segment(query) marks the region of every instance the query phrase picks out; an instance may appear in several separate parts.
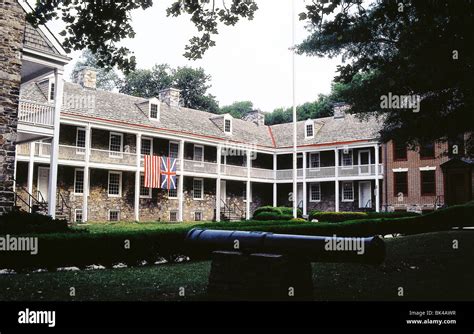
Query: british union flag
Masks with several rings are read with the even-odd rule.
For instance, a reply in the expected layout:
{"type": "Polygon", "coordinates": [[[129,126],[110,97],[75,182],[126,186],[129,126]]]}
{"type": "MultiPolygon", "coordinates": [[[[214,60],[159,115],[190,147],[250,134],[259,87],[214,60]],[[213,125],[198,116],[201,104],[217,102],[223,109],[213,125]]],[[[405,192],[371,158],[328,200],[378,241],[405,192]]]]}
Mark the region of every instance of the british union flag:
{"type": "Polygon", "coordinates": [[[177,176],[176,171],[177,167],[176,165],[177,159],[168,157],[161,157],[161,188],[164,189],[176,189],[176,178],[177,176]]]}

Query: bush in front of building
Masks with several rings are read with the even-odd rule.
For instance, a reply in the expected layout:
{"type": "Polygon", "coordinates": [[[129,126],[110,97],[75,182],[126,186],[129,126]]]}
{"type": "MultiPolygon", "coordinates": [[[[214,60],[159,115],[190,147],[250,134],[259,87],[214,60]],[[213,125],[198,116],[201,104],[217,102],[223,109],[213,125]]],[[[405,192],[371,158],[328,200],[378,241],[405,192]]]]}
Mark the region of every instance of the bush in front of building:
{"type": "MultiPolygon", "coordinates": [[[[253,218],[255,220],[261,221],[276,220],[289,220],[293,218],[293,208],[289,207],[279,207],[267,206],[263,206],[258,208],[254,211],[253,218]]],[[[302,213],[301,209],[298,209],[298,217],[301,217],[302,213]]]]}
{"type": "Polygon", "coordinates": [[[310,220],[315,219],[322,222],[331,222],[329,223],[338,222],[342,222],[351,220],[364,219],[372,219],[385,218],[389,219],[407,217],[415,217],[421,215],[413,212],[326,212],[315,210],[311,211],[309,216],[310,220]]]}
{"type": "Polygon", "coordinates": [[[30,213],[22,211],[12,211],[0,216],[0,233],[3,234],[37,233],[47,233],[64,232],[68,231],[67,221],[63,220],[54,220],[49,216],[36,213],[30,213]]]}

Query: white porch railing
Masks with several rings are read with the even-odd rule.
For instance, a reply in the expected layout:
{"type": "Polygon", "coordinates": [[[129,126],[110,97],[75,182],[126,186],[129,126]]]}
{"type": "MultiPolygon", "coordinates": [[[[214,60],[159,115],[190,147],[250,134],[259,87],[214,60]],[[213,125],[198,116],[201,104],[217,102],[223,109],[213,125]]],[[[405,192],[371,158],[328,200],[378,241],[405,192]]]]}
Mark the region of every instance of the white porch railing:
{"type": "Polygon", "coordinates": [[[217,165],[216,163],[200,161],[190,160],[184,160],[184,171],[187,172],[201,173],[212,174],[216,174],[217,172],[217,165]]]}
{"type": "Polygon", "coordinates": [[[33,125],[52,126],[54,125],[54,106],[48,104],[44,104],[25,100],[20,100],[19,103],[18,121],[21,122],[33,125]]]}
{"type": "MultiPolygon", "coordinates": [[[[90,163],[102,163],[107,165],[136,166],[136,153],[124,152],[118,152],[100,149],[90,149],[90,163]]],[[[342,166],[338,167],[338,177],[346,177],[375,176],[376,167],[374,163],[369,165],[364,165],[342,166]]],[[[217,174],[218,168],[217,163],[191,160],[184,160],[183,171],[191,173],[217,174]]],[[[59,159],[71,161],[85,161],[85,148],[81,147],[64,145],[59,145],[59,159]]],[[[306,179],[325,178],[335,178],[335,166],[328,167],[312,168],[306,168],[306,179]]],[[[246,166],[227,165],[221,164],[221,176],[247,177],[248,170],[246,166]]],[[[254,179],[273,180],[275,176],[274,169],[250,168],[250,177],[254,179]]],[[[41,158],[50,157],[51,144],[42,142],[34,142],[34,156],[41,158]]],[[[276,170],[276,180],[291,181],[293,176],[293,169],[276,170]]],[[[20,156],[29,156],[30,147],[29,144],[22,144],[17,146],[17,154],[20,156]]],[[[301,181],[303,177],[303,168],[297,169],[297,179],[301,181]]],[[[379,164],[379,175],[383,174],[383,164],[379,164]]],[[[177,170],[180,170],[181,161],[177,160],[177,170]]],[[[141,166],[143,166],[143,159],[141,159],[141,166]]]]}

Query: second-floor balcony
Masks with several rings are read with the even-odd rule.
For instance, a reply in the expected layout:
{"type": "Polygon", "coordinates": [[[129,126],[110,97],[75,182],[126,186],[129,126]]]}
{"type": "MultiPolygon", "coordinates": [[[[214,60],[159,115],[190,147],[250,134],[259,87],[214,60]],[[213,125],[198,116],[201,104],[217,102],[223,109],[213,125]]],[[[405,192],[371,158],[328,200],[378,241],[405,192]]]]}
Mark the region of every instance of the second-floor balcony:
{"type": "MultiPolygon", "coordinates": [[[[220,169],[220,175],[224,177],[237,178],[247,178],[264,180],[269,181],[291,181],[293,178],[293,169],[279,169],[275,171],[270,169],[251,167],[249,172],[248,167],[228,164],[221,164],[220,169]]],[[[137,163],[137,156],[135,152],[114,151],[92,148],[90,150],[89,162],[96,168],[101,166],[120,169],[122,167],[135,168],[137,163]]],[[[85,148],[83,147],[64,145],[59,145],[59,163],[73,165],[77,163],[78,167],[85,163],[85,148]]],[[[341,166],[337,167],[337,176],[340,178],[367,177],[374,177],[376,174],[376,164],[341,166]]],[[[183,159],[183,172],[192,174],[213,175],[218,175],[218,163],[212,162],[183,159]]],[[[302,167],[297,169],[297,178],[300,182],[306,173],[306,180],[319,179],[330,179],[336,177],[336,166],[326,166],[328,167],[308,168],[304,171],[302,167]]],[[[51,149],[51,144],[46,142],[35,142],[33,145],[33,150],[32,154],[34,158],[49,160],[51,149]]],[[[21,157],[30,156],[30,144],[23,144],[17,146],[17,154],[21,157]]],[[[383,174],[382,164],[379,164],[379,175],[383,174]]],[[[178,172],[181,168],[181,162],[178,159],[177,166],[178,172]]],[[[143,155],[140,160],[140,166],[143,167],[143,155]]]]}
{"type": "Polygon", "coordinates": [[[23,100],[19,100],[18,121],[18,132],[21,133],[25,132],[40,135],[51,136],[53,135],[54,115],[54,106],[50,104],[46,104],[23,100]]]}

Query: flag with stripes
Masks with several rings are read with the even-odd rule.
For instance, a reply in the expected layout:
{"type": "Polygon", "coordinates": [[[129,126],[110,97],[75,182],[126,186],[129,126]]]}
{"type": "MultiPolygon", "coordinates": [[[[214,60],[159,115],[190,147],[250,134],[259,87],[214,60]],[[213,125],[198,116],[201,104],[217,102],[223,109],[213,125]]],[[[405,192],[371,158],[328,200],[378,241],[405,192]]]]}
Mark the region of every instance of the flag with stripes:
{"type": "Polygon", "coordinates": [[[161,166],[161,157],[154,155],[144,155],[144,187],[149,188],[160,188],[161,166]]]}
{"type": "Polygon", "coordinates": [[[177,167],[176,165],[177,159],[168,157],[161,157],[161,188],[166,189],[176,189],[176,176],[177,178],[176,171],[177,167]]]}

